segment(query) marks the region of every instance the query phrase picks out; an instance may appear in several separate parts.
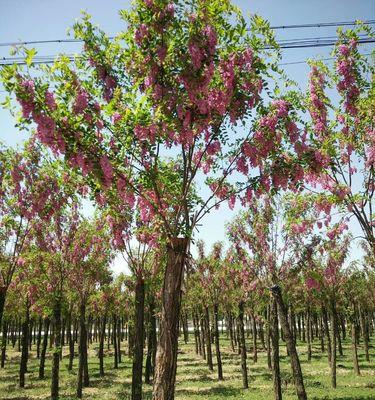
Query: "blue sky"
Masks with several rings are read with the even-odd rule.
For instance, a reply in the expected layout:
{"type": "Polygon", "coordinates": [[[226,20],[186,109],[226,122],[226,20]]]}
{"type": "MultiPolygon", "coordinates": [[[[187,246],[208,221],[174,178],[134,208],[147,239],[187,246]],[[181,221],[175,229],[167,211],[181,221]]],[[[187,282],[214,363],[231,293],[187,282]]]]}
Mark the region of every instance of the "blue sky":
{"type": "MultiPolygon", "coordinates": [[[[110,35],[115,34],[123,29],[124,25],[118,15],[118,10],[128,8],[131,1],[107,0],[66,0],[62,1],[40,0],[0,0],[0,43],[6,42],[59,39],[67,38],[67,30],[80,15],[80,10],[85,10],[92,15],[94,22],[110,35]]],[[[255,0],[234,0],[234,3],[242,9],[245,15],[254,14],[259,14],[270,21],[271,25],[283,25],[354,20],[356,19],[367,20],[375,18],[375,0],[369,0],[255,0]]],[[[209,245],[218,240],[223,240],[225,236],[225,222],[230,220],[233,215],[225,205],[220,210],[212,213],[205,218],[197,236],[203,238],[209,245]]],[[[0,140],[13,146],[27,137],[27,133],[21,133],[15,128],[13,119],[6,110],[0,109],[0,140]]],[[[288,39],[335,35],[335,28],[306,28],[302,29],[277,30],[277,39],[288,39]]],[[[285,50],[283,54],[283,62],[302,61],[312,57],[329,57],[330,48],[313,48],[311,49],[293,49],[285,50]]],[[[70,53],[79,51],[80,45],[76,44],[55,44],[36,45],[39,55],[50,55],[62,52],[70,53]]],[[[305,88],[308,70],[307,64],[297,64],[284,67],[289,76],[305,88]]],[[[118,272],[124,269],[123,260],[120,258],[115,261],[114,270],[118,272]]],[[[0,50],[0,57],[9,57],[10,47],[2,46],[0,50]]],[[[368,46],[362,46],[362,51],[367,54],[372,47],[368,46]]],[[[4,97],[5,93],[0,85],[0,102],[4,97]]],[[[352,228],[355,235],[359,233],[358,228],[354,223],[352,228]]],[[[352,251],[355,258],[356,247],[352,251]]]]}

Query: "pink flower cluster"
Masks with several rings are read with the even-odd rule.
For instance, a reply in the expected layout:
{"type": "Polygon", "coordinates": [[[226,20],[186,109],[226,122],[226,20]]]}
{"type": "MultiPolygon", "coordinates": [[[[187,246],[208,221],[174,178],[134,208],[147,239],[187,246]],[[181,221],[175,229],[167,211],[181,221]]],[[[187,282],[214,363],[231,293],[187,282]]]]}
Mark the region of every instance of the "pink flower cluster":
{"type": "Polygon", "coordinates": [[[113,169],[112,165],[110,161],[106,155],[103,155],[100,160],[100,164],[103,174],[104,181],[103,183],[105,188],[109,188],[111,186],[113,178],[113,169]]]}
{"type": "Polygon", "coordinates": [[[326,105],[324,101],[324,92],[326,81],[324,73],[320,71],[316,66],[313,66],[311,71],[309,80],[310,102],[309,110],[313,123],[314,130],[318,137],[323,138],[327,133],[327,109],[326,105]]]}
{"type": "Polygon", "coordinates": [[[337,83],[337,88],[340,93],[345,96],[345,100],[344,107],[346,112],[353,116],[357,115],[358,111],[356,103],[360,93],[357,81],[357,74],[354,55],[357,47],[357,42],[354,40],[350,40],[349,44],[343,44],[338,47],[338,58],[336,64],[336,68],[341,80],[337,83]]]}
{"type": "Polygon", "coordinates": [[[89,102],[89,94],[84,89],[80,89],[77,94],[73,105],[73,112],[76,114],[81,114],[85,111],[88,106],[89,102]]]}
{"type": "Polygon", "coordinates": [[[35,103],[34,99],[35,95],[35,88],[34,81],[30,80],[22,79],[19,86],[20,90],[17,94],[17,99],[20,104],[22,108],[23,118],[30,118],[31,115],[35,108],[35,103]]]}

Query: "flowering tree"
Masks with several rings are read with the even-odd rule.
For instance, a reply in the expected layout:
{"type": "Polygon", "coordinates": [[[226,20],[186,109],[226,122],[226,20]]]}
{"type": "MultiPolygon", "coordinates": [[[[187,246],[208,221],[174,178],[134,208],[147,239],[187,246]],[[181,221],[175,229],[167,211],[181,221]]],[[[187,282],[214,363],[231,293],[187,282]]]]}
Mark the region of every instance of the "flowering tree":
{"type": "Polygon", "coordinates": [[[61,163],[49,160],[37,148],[33,142],[29,142],[23,151],[16,151],[9,149],[1,149],[0,156],[1,195],[0,202],[0,240],[1,252],[0,275],[0,322],[1,324],[7,290],[12,281],[15,272],[25,266],[25,261],[21,255],[24,247],[32,239],[31,230],[39,223],[50,219],[52,215],[64,205],[73,193],[71,180],[73,176],[64,175],[61,163]]]}
{"type": "Polygon", "coordinates": [[[197,223],[211,210],[226,199],[233,206],[239,192],[245,193],[243,200],[250,198],[254,190],[267,192],[272,184],[276,188],[296,185],[302,177],[302,169],[293,157],[294,149],[290,144],[298,141],[299,133],[289,114],[289,102],[280,99],[267,106],[263,104],[262,89],[268,85],[266,79],[273,66],[264,61],[267,56],[265,45],[276,46],[268,24],[259,17],[254,17],[249,27],[239,11],[227,1],[195,0],[191,1],[137,0],[129,12],[122,11],[121,15],[127,24],[127,30],[112,41],[91,24],[88,16],[75,26],[76,37],[85,41],[84,53],[72,63],[62,55],[52,67],[46,67],[35,77],[15,66],[3,68],[4,87],[14,93],[22,108],[23,123],[36,125],[36,137],[58,155],[63,154],[67,164],[81,172],[98,204],[113,203],[123,212],[138,204],[142,223],[147,223],[156,213],[162,222],[160,228],[167,241],[167,259],[164,281],[160,336],[154,386],[154,399],[173,399],[177,358],[177,330],[183,269],[190,238],[197,223]],[[191,196],[197,178],[212,190],[206,197],[191,196]],[[257,111],[263,116],[257,120],[253,120],[257,111]],[[234,129],[243,122],[245,129],[234,129]]]}
{"type": "Polygon", "coordinates": [[[81,220],[74,235],[74,240],[70,243],[70,247],[66,257],[66,262],[69,267],[67,278],[67,282],[69,286],[75,293],[79,303],[80,329],[79,354],[79,362],[77,386],[77,397],[82,399],[82,390],[83,386],[89,386],[87,343],[86,308],[90,297],[100,284],[108,284],[111,279],[110,273],[108,267],[113,256],[108,233],[102,223],[98,221],[89,221],[81,220]]]}
{"type": "Polygon", "coordinates": [[[317,215],[318,226],[322,228],[322,223],[330,224],[331,214],[336,213],[342,218],[336,232],[331,232],[332,237],[346,229],[347,217],[355,216],[362,230],[364,236],[373,254],[375,250],[374,227],[375,227],[373,206],[375,149],[374,118],[374,67],[372,62],[359,53],[357,44],[360,32],[364,29],[368,35],[372,35],[372,31],[364,27],[359,27],[354,30],[343,32],[339,30],[339,39],[333,52],[335,60],[334,67],[330,68],[322,62],[314,62],[311,66],[308,91],[304,98],[303,107],[299,109],[310,117],[305,123],[305,143],[297,149],[301,157],[308,156],[311,164],[305,175],[305,186],[308,192],[299,200],[300,212],[302,206],[307,210],[315,208],[317,215]]]}
{"type": "Polygon", "coordinates": [[[282,287],[285,292],[289,277],[304,265],[311,255],[311,247],[300,246],[297,251],[291,252],[290,248],[298,239],[287,230],[283,220],[285,210],[285,206],[279,197],[265,195],[253,199],[248,210],[237,216],[228,226],[228,237],[239,253],[244,252],[249,253],[253,262],[245,264],[245,276],[254,276],[250,286],[254,289],[257,285],[261,285],[266,289],[270,289],[274,297],[271,307],[271,317],[272,359],[275,399],[281,399],[281,389],[279,359],[279,329],[278,314],[280,317],[280,323],[284,333],[293,372],[297,395],[299,399],[306,399],[303,377],[299,359],[288,318],[286,306],[282,294],[282,287]]]}

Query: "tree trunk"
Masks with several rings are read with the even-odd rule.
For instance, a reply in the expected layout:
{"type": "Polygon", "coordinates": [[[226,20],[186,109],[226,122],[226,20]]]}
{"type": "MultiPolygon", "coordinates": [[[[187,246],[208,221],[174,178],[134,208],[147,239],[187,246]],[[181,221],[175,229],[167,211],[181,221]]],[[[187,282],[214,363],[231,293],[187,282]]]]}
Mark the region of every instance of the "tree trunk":
{"type": "Polygon", "coordinates": [[[84,386],[88,386],[89,382],[85,381],[85,364],[87,364],[87,340],[86,321],[85,317],[86,305],[83,299],[80,306],[79,331],[80,331],[79,336],[79,364],[78,368],[77,391],[77,397],[82,399],[82,391],[84,386]]]}
{"type": "Polygon", "coordinates": [[[25,318],[22,325],[22,349],[20,366],[19,375],[19,386],[24,389],[25,383],[25,375],[27,371],[27,367],[29,347],[29,329],[30,315],[29,310],[30,306],[28,298],[26,304],[25,314],[25,318]]]}
{"type": "Polygon", "coordinates": [[[253,340],[253,362],[254,364],[257,363],[258,359],[257,352],[257,328],[255,316],[256,315],[252,314],[252,322],[253,340]]]}
{"type": "MultiPolygon", "coordinates": [[[[67,339],[69,347],[69,359],[68,370],[71,371],[73,367],[74,355],[74,338],[72,332],[72,324],[71,311],[70,311],[68,316],[67,331],[67,339]]],[[[73,334],[74,332],[74,325],[73,327],[73,334]]]]}
{"type": "Polygon", "coordinates": [[[4,310],[6,297],[7,287],[5,286],[0,286],[0,327],[2,326],[2,322],[4,310]]]}
{"type": "Polygon", "coordinates": [[[56,299],[53,310],[53,316],[55,336],[54,345],[52,364],[51,391],[51,400],[58,400],[59,396],[59,371],[61,348],[61,299],[56,299]]]}
{"type": "Polygon", "coordinates": [[[193,322],[194,333],[195,347],[195,352],[197,355],[200,354],[199,348],[199,344],[198,340],[199,334],[198,328],[195,316],[195,315],[194,311],[192,314],[193,322]]]}
{"type": "Polygon", "coordinates": [[[272,366],[271,347],[271,306],[269,305],[267,306],[266,317],[267,321],[266,328],[266,335],[267,355],[267,365],[269,370],[272,371],[272,366]]]}
{"type": "Polygon", "coordinates": [[[336,379],[336,347],[337,331],[336,310],[335,300],[332,296],[331,301],[331,334],[332,339],[331,358],[331,382],[332,388],[336,388],[337,384],[336,379]]]}
{"type": "Polygon", "coordinates": [[[367,321],[365,317],[365,311],[362,309],[360,309],[360,321],[363,339],[364,350],[365,352],[365,357],[366,361],[370,361],[369,352],[369,339],[367,321]]]}
{"type": "Polygon", "coordinates": [[[208,366],[210,371],[213,371],[212,349],[211,344],[211,340],[210,321],[209,310],[207,306],[205,308],[205,323],[206,343],[207,363],[208,366]]]}
{"type": "Polygon", "coordinates": [[[135,290],[135,337],[133,351],[132,381],[132,400],[142,400],[142,377],[143,357],[144,335],[144,310],[145,288],[144,280],[142,278],[138,278],[136,283],[135,290]]]}
{"type": "Polygon", "coordinates": [[[3,321],[2,337],[1,350],[1,368],[4,368],[5,366],[6,353],[7,341],[7,335],[10,323],[8,323],[5,321],[3,321]]]}
{"type": "Polygon", "coordinates": [[[358,377],[360,374],[359,364],[358,360],[357,343],[357,338],[356,325],[355,318],[353,315],[353,318],[351,326],[352,345],[352,349],[353,363],[354,372],[358,377]]]}
{"type": "Polygon", "coordinates": [[[39,375],[39,379],[44,379],[45,371],[45,362],[46,354],[48,343],[48,336],[50,324],[50,319],[46,317],[44,325],[44,331],[42,347],[40,356],[39,375]]]}
{"type": "Polygon", "coordinates": [[[311,314],[310,309],[311,308],[307,307],[307,348],[307,360],[310,364],[311,360],[312,353],[311,348],[311,336],[312,332],[311,321],[311,314]]]}
{"type": "Polygon", "coordinates": [[[289,325],[287,311],[281,294],[281,290],[278,285],[274,285],[271,289],[275,300],[276,300],[278,309],[280,313],[280,320],[283,331],[291,363],[297,396],[299,400],[307,400],[307,396],[305,391],[302,372],[298,355],[296,348],[295,342],[289,325]]]}
{"type": "Polygon", "coordinates": [[[238,323],[239,337],[239,344],[241,355],[241,365],[243,385],[243,388],[246,389],[249,387],[248,382],[247,359],[246,344],[245,338],[244,323],[244,306],[243,302],[240,302],[239,305],[238,323]]]}
{"type": "Polygon", "coordinates": [[[327,345],[327,349],[328,359],[329,365],[331,362],[331,356],[332,352],[331,345],[331,338],[329,329],[328,320],[327,311],[325,307],[322,307],[322,313],[324,328],[324,333],[326,337],[327,345]]]}
{"type": "Polygon", "coordinates": [[[42,326],[43,326],[42,322],[42,318],[40,317],[39,316],[38,325],[38,329],[37,342],[36,351],[38,360],[40,357],[40,349],[42,334],[42,326]]]}
{"type": "Polygon", "coordinates": [[[220,346],[218,319],[218,304],[214,303],[214,314],[215,344],[216,354],[218,373],[218,380],[223,380],[222,363],[221,359],[220,346]]]}
{"type": "Polygon", "coordinates": [[[155,360],[157,341],[156,331],[156,327],[155,306],[153,298],[149,305],[149,328],[148,335],[147,352],[147,356],[145,370],[145,383],[150,384],[151,378],[153,375],[155,367],[155,360]]]}
{"type": "Polygon", "coordinates": [[[160,330],[160,338],[158,344],[153,392],[153,400],[174,400],[175,382],[177,366],[178,336],[178,326],[180,310],[181,296],[181,288],[184,266],[185,266],[186,254],[189,242],[189,238],[171,238],[167,246],[167,263],[164,276],[162,299],[160,330]]]}
{"type": "MultiPolygon", "coordinates": [[[[117,369],[118,369],[118,351],[117,332],[117,317],[114,313],[112,318],[113,322],[113,326],[112,330],[113,336],[114,356],[114,368],[117,369]]],[[[133,356],[134,358],[134,353],[133,356]]]]}
{"type": "Polygon", "coordinates": [[[102,321],[100,330],[99,347],[98,355],[99,357],[99,372],[101,377],[105,376],[104,375],[104,348],[105,332],[107,315],[105,312],[105,314],[102,321]]]}
{"type": "Polygon", "coordinates": [[[270,323],[271,329],[270,329],[272,345],[272,372],[273,376],[274,396],[275,400],[282,400],[281,381],[280,377],[279,350],[279,325],[278,316],[277,303],[276,299],[273,299],[271,309],[270,323]]]}

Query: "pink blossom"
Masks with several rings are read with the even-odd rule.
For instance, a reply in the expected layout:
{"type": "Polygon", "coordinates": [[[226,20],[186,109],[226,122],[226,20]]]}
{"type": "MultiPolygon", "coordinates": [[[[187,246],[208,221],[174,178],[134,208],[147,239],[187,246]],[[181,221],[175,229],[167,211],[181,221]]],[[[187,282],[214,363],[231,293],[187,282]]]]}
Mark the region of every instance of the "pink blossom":
{"type": "Polygon", "coordinates": [[[116,112],[112,115],[112,121],[115,125],[118,121],[120,121],[122,117],[120,113],[116,112]]]}
{"type": "Polygon", "coordinates": [[[78,114],[82,114],[85,109],[87,108],[89,101],[89,94],[84,90],[82,89],[77,93],[73,107],[73,109],[74,113],[78,114]]]}
{"type": "Polygon", "coordinates": [[[100,163],[102,170],[104,178],[104,186],[108,188],[111,185],[113,177],[113,168],[107,156],[105,155],[100,159],[100,163]]]}
{"type": "Polygon", "coordinates": [[[57,107],[56,100],[55,102],[54,94],[52,92],[48,91],[46,91],[45,96],[45,100],[47,107],[51,110],[55,110],[57,107]]]}
{"type": "Polygon", "coordinates": [[[141,45],[148,34],[148,28],[146,24],[143,23],[139,25],[135,32],[135,42],[139,45],[141,45]]]}

